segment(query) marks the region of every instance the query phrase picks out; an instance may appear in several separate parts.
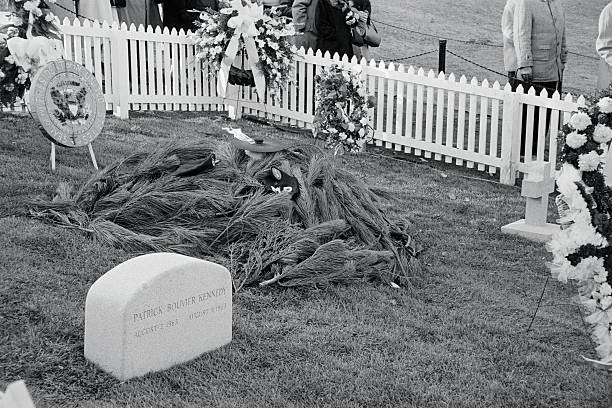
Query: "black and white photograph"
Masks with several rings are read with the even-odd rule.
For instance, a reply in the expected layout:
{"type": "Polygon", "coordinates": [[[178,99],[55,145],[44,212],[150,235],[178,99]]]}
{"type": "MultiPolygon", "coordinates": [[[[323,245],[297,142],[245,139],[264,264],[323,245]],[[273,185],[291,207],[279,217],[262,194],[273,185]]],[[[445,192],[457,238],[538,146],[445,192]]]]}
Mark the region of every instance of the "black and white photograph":
{"type": "Polygon", "coordinates": [[[0,0],[0,408],[612,408],[612,0],[0,0]]]}

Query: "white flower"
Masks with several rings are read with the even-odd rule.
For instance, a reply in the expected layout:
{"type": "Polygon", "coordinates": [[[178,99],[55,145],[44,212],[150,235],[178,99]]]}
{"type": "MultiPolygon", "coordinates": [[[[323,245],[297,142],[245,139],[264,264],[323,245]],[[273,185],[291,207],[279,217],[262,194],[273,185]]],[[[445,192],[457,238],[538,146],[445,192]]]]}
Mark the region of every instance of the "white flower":
{"type": "Polygon", "coordinates": [[[593,139],[598,143],[606,143],[612,140],[612,129],[607,126],[602,124],[598,124],[595,128],[593,134],[593,139]]]}
{"type": "Polygon", "coordinates": [[[576,131],[569,133],[566,137],[566,143],[569,147],[573,149],[577,149],[584,145],[585,142],[586,144],[587,139],[586,135],[578,133],[576,131]]]}
{"type": "Polygon", "coordinates": [[[343,132],[341,132],[339,133],[339,137],[342,141],[343,140],[347,139],[347,135],[343,132]]]}
{"type": "Polygon", "coordinates": [[[604,296],[600,301],[600,303],[601,309],[605,310],[612,306],[612,296],[604,296]]]}
{"type": "Polygon", "coordinates": [[[368,123],[368,118],[366,117],[362,117],[364,118],[360,119],[360,123],[364,126],[366,126],[368,123]]]}
{"type": "Polygon", "coordinates": [[[6,78],[4,77],[6,76],[2,70],[0,70],[0,79],[6,78]]]}
{"type": "Polygon", "coordinates": [[[603,97],[597,104],[601,112],[606,113],[612,113],[612,98],[608,97],[603,97]]]}
{"type": "Polygon", "coordinates": [[[25,84],[28,78],[28,74],[24,72],[21,72],[16,79],[16,82],[20,84],[25,84]]]}
{"type": "Polygon", "coordinates": [[[606,282],[602,284],[599,290],[602,296],[608,296],[612,295],[612,287],[606,282]]]}
{"type": "Polygon", "coordinates": [[[48,13],[45,17],[45,20],[48,22],[53,22],[55,20],[56,16],[52,13],[48,13]]]}
{"type": "Polygon", "coordinates": [[[583,154],[579,155],[578,161],[580,170],[585,171],[590,171],[597,170],[601,162],[601,157],[596,151],[592,151],[587,154],[583,154]]]}
{"type": "Polygon", "coordinates": [[[349,122],[347,127],[350,132],[354,132],[355,130],[355,124],[353,122],[349,122]]]}
{"type": "Polygon", "coordinates": [[[591,117],[590,119],[589,115],[583,112],[579,112],[579,113],[573,115],[570,120],[569,123],[571,127],[579,131],[585,130],[588,126],[592,124],[591,117]]]}
{"type": "Polygon", "coordinates": [[[15,60],[13,56],[9,55],[10,56],[5,57],[5,61],[10,64],[15,64],[15,60]]]}
{"type": "MultiPolygon", "coordinates": [[[[607,280],[608,273],[606,269],[605,271],[605,268],[603,268],[598,271],[599,273],[594,276],[593,278],[595,282],[600,283],[606,282],[607,280]]],[[[603,265],[603,261],[602,259],[602,263],[603,265]]]]}
{"type": "Polygon", "coordinates": [[[358,132],[358,133],[360,137],[364,137],[366,132],[364,128],[360,128],[358,132]]]}
{"type": "Polygon", "coordinates": [[[17,26],[20,26],[24,24],[23,20],[19,17],[14,15],[12,15],[9,19],[10,24],[17,26]]]}
{"type": "Polygon", "coordinates": [[[353,144],[354,142],[353,138],[349,138],[346,140],[348,142],[346,143],[353,144]]]}

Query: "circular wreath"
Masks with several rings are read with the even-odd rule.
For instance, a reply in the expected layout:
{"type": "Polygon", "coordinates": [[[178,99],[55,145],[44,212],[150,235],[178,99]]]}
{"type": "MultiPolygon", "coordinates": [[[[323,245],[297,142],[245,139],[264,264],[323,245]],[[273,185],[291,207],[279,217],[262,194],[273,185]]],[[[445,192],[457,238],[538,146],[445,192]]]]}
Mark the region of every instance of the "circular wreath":
{"type": "Polygon", "coordinates": [[[592,338],[597,343],[596,350],[602,360],[597,364],[612,368],[612,245],[612,188],[605,184],[604,167],[609,143],[612,138],[612,99],[607,92],[594,100],[587,107],[579,109],[562,129],[560,137],[563,144],[560,160],[562,167],[557,177],[558,190],[560,194],[557,199],[562,230],[554,236],[548,247],[554,258],[550,266],[553,276],[564,283],[572,279],[578,283],[580,300],[589,313],[587,320],[592,326],[592,338]]]}
{"type": "Polygon", "coordinates": [[[368,124],[368,101],[365,94],[365,86],[361,78],[361,66],[353,66],[349,69],[344,69],[335,63],[315,77],[317,107],[315,111],[313,131],[315,138],[323,139],[328,147],[333,149],[336,153],[340,150],[351,152],[360,152],[364,147],[365,143],[372,140],[370,133],[371,128],[368,124]]]}
{"type": "MultiPolygon", "coordinates": [[[[259,34],[254,39],[257,48],[259,59],[257,66],[264,76],[268,88],[271,95],[278,95],[280,91],[290,80],[293,67],[294,55],[297,51],[296,47],[290,42],[290,37],[295,35],[294,27],[287,17],[282,16],[281,11],[275,7],[263,9],[265,18],[258,20],[255,24],[259,34]]],[[[197,51],[196,58],[206,61],[209,67],[209,75],[215,75],[219,70],[228,45],[234,34],[235,29],[228,26],[228,21],[239,14],[236,9],[231,8],[227,2],[222,2],[220,11],[208,10],[201,12],[200,20],[195,23],[199,27],[192,36],[197,51]]],[[[254,85],[252,74],[234,66],[230,74],[230,81],[235,84],[242,85],[254,85]]],[[[249,0],[242,0],[243,4],[254,4],[249,0]]]]}
{"type": "MultiPolygon", "coordinates": [[[[7,44],[7,40],[14,37],[26,38],[28,36],[61,39],[61,35],[56,23],[56,16],[51,13],[48,6],[44,0],[10,0],[9,5],[11,9],[9,24],[0,29],[0,103],[7,105],[14,104],[17,98],[21,98],[30,85],[29,72],[19,66],[11,55],[7,44]]],[[[52,4],[56,0],[46,0],[52,4]]],[[[37,61],[32,61],[33,65],[37,61]]]]}

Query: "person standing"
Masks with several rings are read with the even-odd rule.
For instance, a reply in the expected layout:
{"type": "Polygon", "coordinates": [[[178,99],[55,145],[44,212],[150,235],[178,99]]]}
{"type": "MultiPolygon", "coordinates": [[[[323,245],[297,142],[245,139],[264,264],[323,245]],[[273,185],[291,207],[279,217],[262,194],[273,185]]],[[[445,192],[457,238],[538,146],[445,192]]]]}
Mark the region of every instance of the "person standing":
{"type": "MultiPolygon", "coordinates": [[[[562,92],[563,73],[567,59],[566,37],[565,28],[565,12],[560,0],[516,0],[514,12],[513,37],[517,63],[516,78],[522,82],[526,92],[532,85],[538,94],[545,88],[550,96],[556,91],[562,92]]],[[[540,109],[536,108],[534,116],[533,143],[532,155],[536,153],[538,141],[538,128],[540,109]]],[[[524,147],[526,130],[522,131],[522,144],[524,147]]],[[[550,110],[546,110],[548,130],[550,110]]]]}
{"type": "Polygon", "coordinates": [[[599,22],[599,32],[596,44],[596,49],[601,58],[599,68],[598,81],[597,85],[599,89],[607,89],[610,87],[612,80],[612,1],[603,10],[600,15],[599,22]]]}
{"type": "Polygon", "coordinates": [[[516,3],[516,0],[507,0],[502,16],[501,24],[503,43],[504,67],[507,73],[509,82],[514,92],[519,83],[516,78],[517,62],[516,50],[514,46],[513,30],[514,20],[514,11],[516,3]]]}
{"type": "Polygon", "coordinates": [[[196,11],[202,11],[208,8],[218,11],[219,9],[219,0],[154,0],[158,3],[162,4],[163,23],[164,27],[168,27],[170,29],[175,28],[178,32],[181,28],[186,32],[188,29],[193,31],[197,29],[194,23],[199,19],[199,13],[196,11]]]}
{"type": "Polygon", "coordinates": [[[291,8],[291,12],[294,26],[296,30],[296,35],[294,40],[297,47],[303,47],[306,52],[309,48],[316,52],[317,47],[317,41],[318,37],[316,29],[315,16],[317,5],[319,0],[294,0],[291,8]]]}
{"type": "MultiPolygon", "coordinates": [[[[353,29],[353,33],[362,38],[364,37],[370,25],[371,5],[370,0],[350,0],[349,3],[357,19],[357,26],[353,29]]],[[[353,51],[358,60],[365,58],[366,60],[370,60],[369,46],[366,44],[357,45],[353,40],[353,51]]]]}
{"type": "Polygon", "coordinates": [[[332,56],[337,52],[341,58],[345,54],[350,60],[353,56],[352,39],[351,28],[356,26],[358,22],[356,17],[348,3],[342,0],[319,0],[315,12],[315,26],[318,34],[317,47],[322,52],[328,51],[332,56]]]}

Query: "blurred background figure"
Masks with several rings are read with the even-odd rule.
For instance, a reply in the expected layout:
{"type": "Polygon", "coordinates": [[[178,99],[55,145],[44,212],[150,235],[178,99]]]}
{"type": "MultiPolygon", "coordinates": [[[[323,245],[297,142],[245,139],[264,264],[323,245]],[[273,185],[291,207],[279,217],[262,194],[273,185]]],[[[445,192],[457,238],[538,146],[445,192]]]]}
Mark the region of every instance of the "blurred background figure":
{"type": "Polygon", "coordinates": [[[370,27],[371,5],[370,0],[350,0],[349,4],[357,19],[357,26],[353,30],[353,52],[359,61],[363,58],[370,61],[370,54],[368,45],[364,43],[363,45],[355,42],[355,36],[362,38],[366,33],[369,25],[370,27]]]}
{"type": "MultiPolygon", "coordinates": [[[[525,92],[533,85],[538,95],[545,88],[551,97],[556,90],[562,92],[563,74],[567,58],[567,53],[565,29],[565,14],[563,6],[560,0],[516,0],[514,13],[513,36],[517,62],[517,69],[516,78],[522,82],[525,92]]],[[[526,132],[532,130],[526,130],[526,105],[523,112],[522,151],[526,152],[525,156],[529,157],[536,154],[538,141],[538,127],[540,111],[547,111],[546,129],[548,132],[551,110],[535,108],[534,117],[532,150],[525,149],[526,132]]]]}
{"type": "Polygon", "coordinates": [[[323,53],[328,50],[332,57],[336,52],[341,57],[346,54],[349,59],[353,57],[352,38],[351,28],[357,26],[357,19],[350,7],[348,3],[341,0],[318,0],[315,16],[315,25],[318,35],[317,46],[323,53]]]}
{"type": "MultiPolygon", "coordinates": [[[[115,5],[119,22],[121,23],[125,22],[129,27],[132,23],[137,27],[142,24],[144,27],[151,26],[155,27],[162,26],[162,22],[156,0],[111,0],[115,5]]],[[[88,0],[92,2],[99,3],[105,2],[104,0],[88,0]]],[[[85,14],[85,10],[83,8],[83,14],[85,14]]]]}
{"type": "Polygon", "coordinates": [[[513,31],[514,19],[514,11],[516,3],[516,0],[507,0],[502,16],[501,24],[503,43],[504,65],[505,70],[507,73],[509,82],[512,86],[512,90],[515,91],[519,81],[516,80],[517,60],[516,51],[514,45],[513,31]]]}
{"type": "Polygon", "coordinates": [[[599,32],[596,44],[597,51],[601,58],[599,69],[598,80],[597,85],[598,89],[607,89],[610,85],[612,81],[612,1],[603,10],[600,15],[599,22],[599,32]]]}
{"type": "Polygon", "coordinates": [[[317,44],[318,34],[317,36],[315,17],[318,0],[294,0],[292,5],[291,12],[294,24],[297,34],[295,37],[295,44],[298,48],[303,46],[305,50],[311,49],[316,52],[317,48],[317,44]]]}

